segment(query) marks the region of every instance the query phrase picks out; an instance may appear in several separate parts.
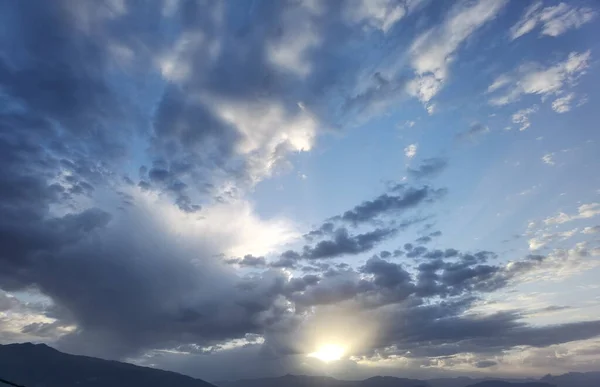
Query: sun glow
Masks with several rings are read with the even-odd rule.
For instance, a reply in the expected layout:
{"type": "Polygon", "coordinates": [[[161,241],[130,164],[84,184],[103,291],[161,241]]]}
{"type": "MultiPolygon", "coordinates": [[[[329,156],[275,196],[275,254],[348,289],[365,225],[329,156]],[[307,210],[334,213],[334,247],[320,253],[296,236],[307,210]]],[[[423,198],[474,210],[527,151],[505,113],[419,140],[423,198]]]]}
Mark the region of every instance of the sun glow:
{"type": "Polygon", "coordinates": [[[313,357],[318,359],[324,362],[329,362],[338,360],[344,355],[345,349],[339,345],[333,344],[329,344],[320,347],[317,351],[312,353],[308,354],[309,357],[313,357]]]}

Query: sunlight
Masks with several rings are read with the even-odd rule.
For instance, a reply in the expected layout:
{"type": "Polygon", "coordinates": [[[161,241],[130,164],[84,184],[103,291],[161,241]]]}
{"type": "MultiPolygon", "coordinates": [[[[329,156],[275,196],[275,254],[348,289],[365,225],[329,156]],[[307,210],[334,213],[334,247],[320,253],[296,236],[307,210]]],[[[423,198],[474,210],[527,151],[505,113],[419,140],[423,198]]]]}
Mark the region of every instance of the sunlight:
{"type": "Polygon", "coordinates": [[[344,348],[338,345],[334,344],[329,344],[320,347],[317,351],[312,353],[308,354],[309,357],[313,357],[327,363],[333,361],[339,360],[344,354],[344,348]]]}

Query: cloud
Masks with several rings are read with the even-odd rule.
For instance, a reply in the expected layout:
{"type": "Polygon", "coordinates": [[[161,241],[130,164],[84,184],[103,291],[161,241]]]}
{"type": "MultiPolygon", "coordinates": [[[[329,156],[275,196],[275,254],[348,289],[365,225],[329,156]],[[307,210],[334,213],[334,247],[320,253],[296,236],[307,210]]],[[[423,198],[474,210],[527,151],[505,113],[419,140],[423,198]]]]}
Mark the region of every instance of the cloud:
{"type": "Polygon", "coordinates": [[[417,76],[407,86],[408,93],[416,97],[425,104],[429,104],[432,98],[440,91],[449,75],[449,66],[455,58],[456,52],[465,40],[484,25],[494,19],[507,3],[503,0],[492,0],[460,3],[454,6],[440,25],[426,31],[415,39],[410,49],[411,64],[417,76]]]}
{"type": "Polygon", "coordinates": [[[575,229],[567,231],[561,232],[547,233],[543,233],[540,235],[528,240],[530,250],[537,250],[555,241],[563,241],[570,238],[578,232],[578,229],[575,229]]]}
{"type": "Polygon", "coordinates": [[[475,367],[480,368],[485,368],[492,367],[498,364],[496,361],[490,360],[483,360],[475,363],[475,367]]]}
{"type": "Polygon", "coordinates": [[[417,188],[411,187],[397,186],[395,192],[383,194],[372,200],[365,201],[340,215],[333,218],[331,220],[343,221],[353,225],[369,222],[386,215],[390,215],[403,212],[424,203],[437,200],[444,196],[447,190],[443,189],[435,189],[428,186],[417,188]]]}
{"type": "Polygon", "coordinates": [[[523,131],[530,127],[531,125],[529,118],[530,115],[538,111],[537,104],[529,108],[523,109],[516,112],[512,115],[512,122],[516,124],[520,124],[521,125],[519,129],[521,131],[523,131]]]}
{"type": "Polygon", "coordinates": [[[414,10],[418,5],[419,1],[413,2],[409,1],[405,3],[388,0],[379,0],[375,1],[361,0],[349,2],[344,10],[344,16],[350,22],[356,24],[364,24],[372,28],[378,29],[386,33],[409,12],[414,10]]]}
{"type": "Polygon", "coordinates": [[[481,123],[477,122],[472,124],[468,130],[461,132],[456,135],[456,138],[460,140],[473,140],[481,135],[488,133],[490,131],[488,127],[481,123]]]}
{"type": "Polygon", "coordinates": [[[571,110],[571,104],[575,96],[574,93],[570,93],[562,97],[560,97],[556,99],[552,102],[552,108],[555,112],[560,113],[565,113],[571,110]]]}
{"type": "Polygon", "coordinates": [[[587,234],[591,234],[600,233],[600,226],[594,226],[590,227],[585,227],[582,231],[582,233],[587,234]]]}
{"type": "Polygon", "coordinates": [[[433,239],[438,237],[442,235],[442,232],[438,230],[439,231],[432,232],[426,235],[424,235],[420,237],[415,240],[415,243],[420,244],[426,244],[432,241],[433,239]]]}
{"type": "Polygon", "coordinates": [[[307,259],[315,259],[332,258],[348,254],[359,254],[371,250],[379,242],[392,236],[397,230],[386,228],[382,229],[377,229],[362,234],[354,235],[349,235],[348,231],[344,228],[338,228],[335,233],[333,239],[318,242],[314,247],[304,247],[303,257],[307,259]]]}
{"type": "Polygon", "coordinates": [[[417,144],[409,144],[404,150],[405,156],[409,159],[411,159],[416,155],[417,151],[417,144]]]}
{"type": "Polygon", "coordinates": [[[542,161],[546,164],[551,165],[555,165],[555,163],[553,159],[554,153],[547,153],[549,154],[545,154],[542,158],[542,161]]]}
{"type": "Polygon", "coordinates": [[[580,76],[584,74],[589,65],[591,54],[589,50],[581,53],[571,52],[565,60],[549,67],[544,67],[538,64],[529,64],[521,66],[514,74],[503,74],[498,78],[488,87],[488,91],[494,92],[497,95],[489,100],[491,105],[498,106],[506,105],[516,101],[523,95],[530,94],[539,95],[545,97],[563,92],[565,86],[572,85],[580,76]]]}
{"type": "MultiPolygon", "coordinates": [[[[0,333],[1,341],[46,341],[68,352],[141,362],[219,378],[230,375],[232,363],[238,376],[275,372],[298,363],[322,331],[342,331],[347,339],[373,331],[382,332],[350,349],[353,355],[369,358],[394,353],[418,362],[428,355],[473,352],[488,362],[492,355],[524,345],[547,345],[596,335],[595,321],[549,328],[527,325],[519,311],[480,317],[472,309],[486,294],[538,279],[564,278],[589,267],[597,248],[583,246],[501,263],[493,253],[409,245],[391,250],[386,243],[412,225],[428,218],[429,205],[444,197],[446,189],[399,184],[355,206],[301,236],[296,224],[283,217],[262,217],[246,197],[258,183],[281,172],[291,171],[296,154],[313,150],[323,130],[344,129],[359,113],[382,108],[416,82],[415,94],[428,104],[449,78],[448,70],[464,42],[499,13],[505,1],[460,2],[441,23],[417,38],[409,51],[410,74],[391,75],[368,62],[374,55],[356,55],[357,45],[388,47],[405,17],[426,4],[418,1],[348,3],[324,2],[212,3],[201,7],[195,2],[150,2],[141,14],[128,3],[57,1],[2,3],[0,10],[4,18],[0,59],[0,162],[0,333]],[[332,329],[311,323],[323,315],[345,317],[332,329]]],[[[407,173],[416,178],[432,177],[446,167],[445,159],[427,159],[407,173]]],[[[560,69],[561,88],[584,69],[582,53],[560,69]]],[[[587,204],[567,220],[591,217],[596,208],[587,204]]],[[[419,244],[439,236],[440,232],[419,231],[419,244]]],[[[383,62],[403,56],[393,49],[383,62]]],[[[490,92],[498,92],[511,83],[499,83],[490,92]]],[[[563,98],[555,86],[548,93],[563,98]]]]}
{"type": "Polygon", "coordinates": [[[538,26],[542,26],[541,35],[556,37],[566,32],[571,29],[576,29],[589,22],[597,15],[591,8],[583,7],[578,7],[564,3],[560,3],[555,6],[543,7],[543,2],[536,2],[528,7],[525,11],[522,17],[510,30],[511,39],[516,39],[534,30],[538,26]]]}
{"type": "Polygon", "coordinates": [[[266,261],[264,257],[256,257],[249,254],[241,258],[234,258],[226,259],[225,262],[229,264],[236,264],[243,267],[262,267],[266,266],[266,261]]]}
{"type": "Polygon", "coordinates": [[[437,175],[443,171],[447,166],[447,161],[442,158],[430,158],[422,160],[422,162],[416,169],[410,168],[407,169],[408,174],[412,177],[418,179],[433,177],[437,175]]]}
{"type": "Polygon", "coordinates": [[[561,212],[555,216],[546,218],[543,222],[547,225],[563,224],[575,220],[591,218],[596,216],[600,214],[600,203],[587,203],[589,204],[584,204],[578,207],[578,213],[573,215],[569,215],[563,212],[561,212]]]}

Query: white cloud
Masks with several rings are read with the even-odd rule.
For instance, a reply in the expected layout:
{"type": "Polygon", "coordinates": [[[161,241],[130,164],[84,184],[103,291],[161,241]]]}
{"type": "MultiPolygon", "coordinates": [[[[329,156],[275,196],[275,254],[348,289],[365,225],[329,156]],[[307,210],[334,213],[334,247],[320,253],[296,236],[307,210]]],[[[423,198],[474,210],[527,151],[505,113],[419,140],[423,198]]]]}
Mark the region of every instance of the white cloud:
{"type": "Polygon", "coordinates": [[[558,113],[564,113],[568,112],[571,108],[571,103],[576,95],[574,93],[570,93],[562,97],[556,99],[556,100],[552,102],[552,109],[558,113]]]}
{"type": "Polygon", "coordinates": [[[281,36],[268,44],[267,49],[268,59],[274,64],[301,77],[307,76],[312,71],[312,65],[307,57],[306,52],[319,44],[321,40],[315,30],[310,18],[306,14],[310,14],[314,12],[314,8],[307,4],[302,4],[298,7],[292,7],[286,8],[282,17],[282,31],[281,36]]]}
{"type": "Polygon", "coordinates": [[[528,240],[530,250],[537,250],[551,242],[559,241],[563,241],[571,237],[577,233],[579,229],[568,230],[570,231],[548,233],[544,233],[528,240]]]}
{"type": "Polygon", "coordinates": [[[560,281],[579,273],[583,272],[599,265],[600,261],[596,259],[589,259],[590,255],[594,256],[594,249],[590,250],[585,242],[580,242],[570,249],[555,249],[547,255],[546,259],[541,262],[535,269],[523,273],[519,278],[520,281],[525,282],[552,281],[560,281]]]}
{"type": "Polygon", "coordinates": [[[164,78],[169,81],[177,82],[184,81],[192,74],[195,63],[193,63],[193,54],[198,50],[207,46],[207,41],[205,35],[199,32],[192,33],[188,32],[182,35],[169,50],[158,55],[156,59],[156,64],[164,78]]]}
{"type": "Polygon", "coordinates": [[[596,226],[588,227],[585,227],[582,231],[582,233],[587,234],[591,234],[600,233],[600,225],[596,226]]]}
{"type": "Polygon", "coordinates": [[[386,0],[362,0],[358,1],[349,1],[344,11],[344,15],[348,21],[358,24],[363,22],[372,27],[387,32],[394,24],[405,16],[406,12],[405,8],[400,4],[394,1],[386,0]]]}
{"type": "Polygon", "coordinates": [[[401,2],[394,0],[351,0],[344,2],[345,6],[343,15],[347,21],[353,24],[359,24],[364,23],[370,27],[380,30],[385,33],[389,31],[392,27],[406,15],[414,11],[424,3],[424,0],[406,0],[401,2]]]}
{"type": "Polygon", "coordinates": [[[425,32],[415,39],[410,50],[412,66],[417,76],[407,87],[408,92],[426,104],[439,92],[448,76],[448,68],[454,59],[454,54],[463,42],[477,30],[486,23],[493,20],[506,3],[506,0],[481,0],[476,2],[461,3],[453,7],[442,24],[425,32]]]}
{"type": "Polygon", "coordinates": [[[519,129],[521,131],[523,131],[530,127],[531,124],[529,120],[529,116],[538,110],[537,104],[529,108],[523,109],[518,111],[512,115],[512,122],[516,124],[520,124],[521,125],[519,129]]]}
{"type": "Polygon", "coordinates": [[[510,35],[513,40],[522,36],[530,32],[539,25],[543,28],[540,34],[555,37],[560,35],[571,29],[576,29],[589,22],[597,15],[592,9],[586,7],[576,8],[563,3],[553,6],[542,8],[542,3],[538,2],[527,8],[527,9],[519,22],[510,29],[510,35]]]}
{"type": "Polygon", "coordinates": [[[405,155],[407,158],[411,159],[416,155],[417,151],[417,144],[410,144],[404,149],[405,155]]]}
{"type": "Polygon", "coordinates": [[[579,206],[577,214],[571,215],[561,212],[557,215],[553,217],[546,218],[543,222],[547,225],[560,224],[580,219],[585,219],[594,217],[600,214],[600,203],[590,203],[579,206]]]}
{"type": "Polygon", "coordinates": [[[543,156],[542,159],[545,164],[551,165],[555,165],[553,158],[554,153],[548,153],[543,156]]]}
{"type": "Polygon", "coordinates": [[[512,81],[511,77],[505,74],[503,74],[496,78],[492,84],[488,87],[487,92],[490,93],[508,84],[512,81]]]}
{"type": "Polygon", "coordinates": [[[251,179],[255,183],[271,175],[276,167],[285,160],[286,154],[292,152],[309,151],[313,146],[318,124],[315,118],[302,104],[298,104],[298,111],[294,116],[290,116],[281,104],[274,102],[241,103],[236,104],[231,101],[221,101],[214,98],[203,97],[205,103],[212,107],[217,115],[224,121],[234,126],[243,137],[236,149],[237,153],[246,157],[251,179]]]}
{"type": "Polygon", "coordinates": [[[404,122],[404,126],[411,128],[415,126],[416,122],[411,120],[404,122]]]}
{"type": "Polygon", "coordinates": [[[572,52],[568,55],[567,59],[552,66],[545,68],[535,64],[531,65],[522,66],[514,76],[503,75],[501,76],[488,87],[488,91],[506,90],[505,92],[490,99],[490,104],[497,106],[505,105],[518,100],[521,95],[526,94],[537,94],[543,97],[561,92],[566,84],[572,84],[580,76],[584,74],[589,65],[588,63],[591,56],[590,50],[580,53],[572,52]],[[503,81],[498,83],[499,78],[503,81]]]}

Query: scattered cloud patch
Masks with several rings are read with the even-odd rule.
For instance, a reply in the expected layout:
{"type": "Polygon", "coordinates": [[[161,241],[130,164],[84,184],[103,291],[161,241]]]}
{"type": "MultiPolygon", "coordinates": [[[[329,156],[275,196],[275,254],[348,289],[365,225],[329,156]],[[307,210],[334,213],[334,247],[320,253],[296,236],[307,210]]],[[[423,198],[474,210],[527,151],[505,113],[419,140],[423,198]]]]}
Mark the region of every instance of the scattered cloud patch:
{"type": "Polygon", "coordinates": [[[586,72],[591,56],[591,51],[579,52],[571,52],[565,60],[549,67],[544,67],[538,64],[527,64],[520,67],[515,74],[506,74],[502,75],[488,87],[488,91],[492,86],[496,87],[493,90],[496,95],[489,100],[490,104],[496,106],[502,106],[517,101],[522,95],[529,94],[539,95],[544,98],[550,95],[558,94],[562,92],[566,86],[574,84],[577,79],[586,72]],[[502,80],[499,85],[498,79],[502,80]]]}
{"type": "Polygon", "coordinates": [[[577,229],[561,232],[548,233],[544,233],[528,240],[530,250],[537,250],[545,246],[550,243],[557,241],[563,241],[568,239],[575,235],[579,230],[577,229]]]}
{"type": "Polygon", "coordinates": [[[553,225],[566,223],[575,220],[585,219],[594,217],[600,214],[600,203],[587,203],[589,204],[584,204],[578,207],[578,213],[573,215],[569,215],[563,212],[561,212],[555,216],[546,218],[543,222],[547,225],[553,225]]]}
{"type": "Polygon", "coordinates": [[[448,15],[441,24],[426,31],[415,39],[410,49],[411,63],[417,77],[408,83],[407,90],[410,95],[415,96],[429,108],[431,100],[442,88],[449,75],[450,64],[455,60],[456,53],[462,43],[485,24],[496,18],[507,2],[502,0],[481,1],[461,2],[452,7],[448,15]]]}
{"type": "Polygon", "coordinates": [[[542,157],[542,161],[546,164],[551,165],[555,165],[555,163],[553,159],[554,153],[547,153],[542,157]]]}
{"type": "Polygon", "coordinates": [[[596,225],[598,226],[585,227],[582,231],[582,233],[587,234],[593,234],[600,233],[600,225],[596,225]]]}
{"type": "Polygon", "coordinates": [[[523,131],[530,127],[531,125],[529,118],[530,115],[538,111],[538,107],[539,106],[535,105],[529,108],[522,109],[514,113],[511,118],[513,123],[520,125],[519,131],[523,131]]]}
{"type": "Polygon", "coordinates": [[[560,113],[565,113],[571,110],[571,104],[575,96],[574,93],[570,93],[562,97],[560,97],[556,99],[552,102],[552,108],[555,112],[560,113]]]}
{"type": "Polygon", "coordinates": [[[404,152],[405,156],[409,159],[412,159],[415,155],[416,157],[417,149],[417,144],[411,144],[404,148],[404,152]]]}
{"type": "Polygon", "coordinates": [[[543,3],[540,1],[529,6],[525,11],[522,17],[510,30],[511,39],[516,39],[532,31],[539,26],[541,27],[541,35],[555,37],[561,35],[571,29],[576,29],[593,20],[597,13],[593,9],[586,7],[579,7],[575,4],[561,3],[555,6],[543,7],[543,3]]]}
{"type": "Polygon", "coordinates": [[[461,132],[456,135],[456,138],[460,140],[473,140],[478,137],[489,132],[490,131],[489,127],[481,123],[477,122],[471,125],[468,130],[461,132]]]}
{"type": "Polygon", "coordinates": [[[446,159],[442,158],[428,158],[423,160],[417,168],[407,168],[407,173],[412,177],[417,179],[428,178],[436,176],[440,173],[447,167],[448,163],[446,159]]]}

